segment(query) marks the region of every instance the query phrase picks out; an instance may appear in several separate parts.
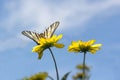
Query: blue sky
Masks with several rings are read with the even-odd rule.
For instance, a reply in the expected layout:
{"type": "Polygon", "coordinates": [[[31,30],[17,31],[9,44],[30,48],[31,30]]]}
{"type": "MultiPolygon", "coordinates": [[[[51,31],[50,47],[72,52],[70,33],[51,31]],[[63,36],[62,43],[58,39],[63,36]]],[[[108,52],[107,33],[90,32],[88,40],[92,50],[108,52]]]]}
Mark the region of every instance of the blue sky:
{"type": "Polygon", "coordinates": [[[67,52],[67,48],[71,41],[74,40],[82,40],[86,41],[91,39],[95,39],[98,41],[95,43],[102,43],[103,45],[101,50],[96,53],[98,54],[93,55],[88,53],[86,62],[90,67],[91,65],[91,76],[90,80],[119,80],[120,78],[119,74],[120,70],[120,57],[119,59],[120,53],[120,36],[119,38],[120,30],[120,21],[120,1],[118,0],[68,0],[54,1],[54,2],[50,0],[18,0],[20,1],[14,0],[1,0],[0,3],[0,76],[1,80],[17,80],[27,76],[29,77],[31,75],[39,72],[46,71],[52,76],[55,77],[54,66],[50,55],[48,50],[44,51],[44,55],[41,61],[37,59],[38,55],[35,53],[31,53],[32,47],[36,45],[33,41],[25,37],[21,34],[21,31],[26,30],[30,30],[38,32],[42,32],[43,31],[52,23],[56,21],[60,21],[60,23],[59,27],[56,31],[55,33],[58,34],[63,34],[63,38],[60,42],[64,43],[66,45],[65,48],[61,49],[52,48],[52,49],[57,60],[58,68],[59,68],[60,76],[64,74],[69,71],[74,71],[69,75],[69,80],[71,80],[71,76],[76,73],[75,65],[82,63],[82,54],[78,54],[70,53],[67,52]]]}

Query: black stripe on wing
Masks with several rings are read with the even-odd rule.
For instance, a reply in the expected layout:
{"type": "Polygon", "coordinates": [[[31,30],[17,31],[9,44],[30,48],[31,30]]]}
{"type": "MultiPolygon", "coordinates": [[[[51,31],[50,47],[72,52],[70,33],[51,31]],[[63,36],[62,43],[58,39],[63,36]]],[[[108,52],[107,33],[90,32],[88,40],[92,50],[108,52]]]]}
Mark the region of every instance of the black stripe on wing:
{"type": "Polygon", "coordinates": [[[22,34],[26,36],[34,41],[38,44],[40,44],[38,42],[41,37],[43,37],[43,36],[42,32],[41,34],[35,32],[29,31],[22,31],[22,34]]]}
{"type": "Polygon", "coordinates": [[[52,37],[55,31],[60,23],[61,22],[57,21],[56,22],[52,24],[45,30],[43,34],[44,34],[45,38],[49,38],[52,37]]]}

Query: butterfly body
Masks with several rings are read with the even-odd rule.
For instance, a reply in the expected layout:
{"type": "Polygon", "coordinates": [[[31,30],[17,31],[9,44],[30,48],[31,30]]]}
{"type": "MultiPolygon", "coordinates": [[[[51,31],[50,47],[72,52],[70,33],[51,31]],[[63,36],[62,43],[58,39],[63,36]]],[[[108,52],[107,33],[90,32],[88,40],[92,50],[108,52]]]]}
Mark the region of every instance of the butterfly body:
{"type": "Polygon", "coordinates": [[[53,35],[55,31],[59,25],[60,22],[57,21],[55,22],[48,27],[43,33],[38,33],[31,31],[22,31],[22,34],[26,36],[31,39],[38,44],[39,44],[39,39],[42,38],[51,38],[53,35]]]}

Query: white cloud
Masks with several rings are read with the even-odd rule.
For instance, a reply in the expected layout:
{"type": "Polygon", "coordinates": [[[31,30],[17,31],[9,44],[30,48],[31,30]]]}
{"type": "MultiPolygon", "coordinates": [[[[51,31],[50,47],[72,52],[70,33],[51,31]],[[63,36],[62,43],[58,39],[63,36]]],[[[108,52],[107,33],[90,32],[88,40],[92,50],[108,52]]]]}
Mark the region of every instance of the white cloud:
{"type": "Polygon", "coordinates": [[[10,27],[14,27],[14,24],[19,21],[23,23],[28,23],[26,24],[34,23],[40,25],[46,26],[46,24],[53,22],[57,20],[60,20],[63,25],[69,25],[64,27],[68,27],[70,25],[80,24],[84,24],[84,22],[88,21],[91,17],[97,14],[102,12],[102,11],[106,10],[115,6],[119,6],[120,5],[120,1],[118,0],[106,0],[96,3],[98,2],[91,4],[93,3],[89,3],[86,1],[82,1],[74,0],[61,2],[60,4],[58,3],[50,3],[50,4],[45,1],[41,0],[42,1],[34,0],[20,0],[22,1],[18,3],[17,1],[15,2],[7,3],[7,5],[8,7],[12,5],[14,6],[10,8],[8,8],[11,14],[4,22],[10,23],[9,24],[10,27]],[[17,7],[19,9],[17,9],[13,7],[17,7]],[[19,8],[18,6],[19,4],[19,8]]]}
{"type": "MultiPolygon", "coordinates": [[[[57,3],[57,2],[52,3],[51,1],[50,3],[44,0],[20,0],[19,2],[14,0],[12,2],[8,1],[4,6],[4,10],[5,9],[9,12],[9,16],[1,20],[2,22],[0,23],[2,27],[6,30],[13,31],[13,29],[17,27],[20,27],[20,25],[22,25],[21,28],[25,29],[27,25],[38,25],[35,27],[30,28],[32,29],[41,31],[45,29],[48,25],[57,20],[61,22],[60,28],[62,28],[66,29],[72,26],[83,25],[92,18],[96,15],[101,13],[101,14],[103,17],[102,12],[105,11],[109,10],[114,7],[120,7],[120,1],[118,0],[103,0],[100,2],[91,3],[84,0],[67,0],[62,2],[62,1],[57,3]],[[18,26],[16,26],[17,24],[18,26]]],[[[13,38],[11,38],[5,41],[7,43],[2,44],[2,46],[6,46],[8,43],[8,45],[12,44],[11,42],[22,43],[18,41],[18,42],[16,41],[16,37],[14,35],[13,38]]],[[[11,46],[7,47],[1,48],[1,50],[5,50],[11,47],[11,48],[18,47],[18,46],[11,46]]],[[[2,39],[0,43],[4,42],[2,41],[2,39]]],[[[17,33],[19,32],[15,32],[15,31],[13,32],[17,33]]]]}
{"type": "Polygon", "coordinates": [[[2,39],[0,40],[0,44],[1,48],[0,46],[0,52],[5,51],[9,49],[9,50],[15,48],[22,48],[26,46],[29,42],[31,42],[33,41],[24,36],[20,33],[21,34],[17,34],[17,35],[7,39],[2,39]]]}

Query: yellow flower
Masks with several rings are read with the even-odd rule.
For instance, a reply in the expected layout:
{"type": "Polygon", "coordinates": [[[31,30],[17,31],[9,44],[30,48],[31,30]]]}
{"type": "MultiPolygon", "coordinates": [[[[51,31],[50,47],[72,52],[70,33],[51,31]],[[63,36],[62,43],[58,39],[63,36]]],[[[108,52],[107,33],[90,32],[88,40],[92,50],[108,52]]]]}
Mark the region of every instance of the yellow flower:
{"type": "Polygon", "coordinates": [[[38,73],[30,77],[28,80],[46,80],[47,76],[48,78],[48,73],[46,72],[41,72],[39,73],[38,73]]]}
{"type": "Polygon", "coordinates": [[[84,68],[82,64],[80,64],[76,66],[77,69],[82,70],[85,68],[85,70],[89,71],[90,69],[91,68],[86,65],[85,64],[84,68]]]}
{"type": "Polygon", "coordinates": [[[71,52],[76,52],[74,53],[82,52],[86,53],[87,52],[91,52],[92,54],[96,53],[97,50],[100,50],[100,46],[101,48],[102,44],[94,44],[96,40],[90,40],[86,42],[81,41],[83,40],[79,40],[77,41],[72,41],[70,46],[68,47],[68,51],[71,52]]]}
{"type": "Polygon", "coordinates": [[[86,75],[82,73],[77,73],[74,77],[73,75],[73,79],[76,80],[82,80],[86,75]]]}
{"type": "Polygon", "coordinates": [[[50,38],[40,38],[39,43],[41,45],[38,45],[34,47],[33,48],[32,52],[37,52],[39,56],[38,57],[40,60],[42,58],[43,52],[44,50],[48,48],[56,46],[54,47],[59,48],[63,48],[65,46],[63,44],[57,43],[62,37],[62,34],[57,36],[55,35],[54,35],[50,38]]]}

